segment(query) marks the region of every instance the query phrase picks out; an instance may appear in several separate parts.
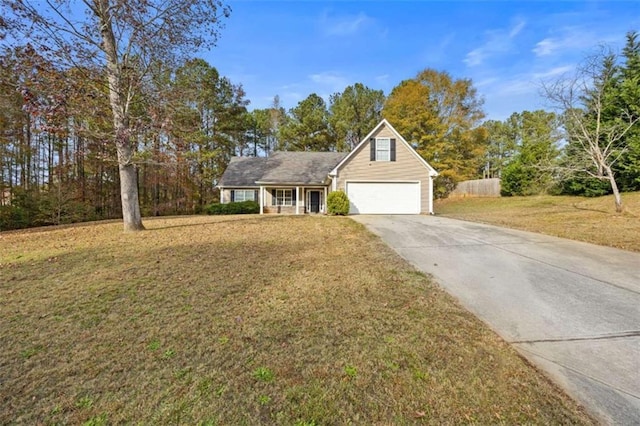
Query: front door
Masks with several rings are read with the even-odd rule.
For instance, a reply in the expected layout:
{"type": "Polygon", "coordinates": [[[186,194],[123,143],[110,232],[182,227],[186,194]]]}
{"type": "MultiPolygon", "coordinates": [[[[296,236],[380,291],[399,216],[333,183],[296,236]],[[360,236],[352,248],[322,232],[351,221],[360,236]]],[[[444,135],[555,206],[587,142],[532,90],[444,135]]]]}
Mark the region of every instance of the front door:
{"type": "Polygon", "coordinates": [[[310,212],[313,213],[319,213],[320,211],[320,192],[318,191],[311,191],[310,194],[310,212]]]}

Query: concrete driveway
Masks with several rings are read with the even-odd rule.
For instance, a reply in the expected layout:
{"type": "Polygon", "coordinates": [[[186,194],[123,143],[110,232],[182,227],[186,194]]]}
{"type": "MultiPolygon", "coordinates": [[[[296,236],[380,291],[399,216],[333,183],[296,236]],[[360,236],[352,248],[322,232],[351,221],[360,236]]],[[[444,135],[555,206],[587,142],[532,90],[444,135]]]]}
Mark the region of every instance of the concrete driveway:
{"type": "Polygon", "coordinates": [[[526,232],[432,216],[361,216],[351,217],[378,235],[404,258],[426,273],[433,275],[439,284],[532,362],[539,367],[605,424],[640,425],[640,254],[526,232]]]}

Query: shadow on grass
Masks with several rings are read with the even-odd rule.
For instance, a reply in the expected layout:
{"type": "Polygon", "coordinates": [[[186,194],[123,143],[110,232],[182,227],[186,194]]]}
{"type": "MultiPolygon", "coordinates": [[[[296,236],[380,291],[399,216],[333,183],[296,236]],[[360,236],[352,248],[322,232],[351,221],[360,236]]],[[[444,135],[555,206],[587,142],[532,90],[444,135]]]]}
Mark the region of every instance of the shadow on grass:
{"type": "MultiPolygon", "coordinates": [[[[148,227],[145,231],[152,231],[165,230],[175,228],[183,228],[196,227],[204,225],[211,225],[227,223],[241,223],[239,222],[253,223],[260,221],[264,223],[268,223],[285,220],[304,220],[312,216],[307,215],[253,215],[224,215],[200,216],[204,218],[210,218],[210,220],[203,220],[202,222],[154,227],[148,227]]],[[[192,218],[195,216],[184,216],[184,218],[192,218]]],[[[153,219],[161,220],[164,218],[158,217],[153,219]]],[[[180,217],[172,217],[172,219],[178,218],[180,217]]]]}
{"type": "Polygon", "coordinates": [[[234,359],[234,348],[248,357],[255,356],[251,345],[242,343],[244,339],[255,344],[256,337],[249,330],[252,312],[243,312],[243,304],[251,304],[278,280],[304,268],[298,261],[300,254],[313,250],[306,242],[293,240],[284,245],[265,240],[217,243],[171,244],[148,248],[131,247],[115,252],[103,248],[79,249],[56,255],[55,261],[43,259],[12,269],[13,279],[0,285],[4,300],[0,305],[0,359],[4,360],[0,397],[5,407],[0,414],[0,424],[9,424],[19,418],[26,423],[82,423],[92,415],[109,412],[115,422],[143,418],[153,423],[153,415],[158,416],[157,407],[174,400],[166,396],[167,388],[178,394],[192,389],[175,378],[182,371],[206,367],[208,371],[218,371],[219,365],[227,366],[232,371],[244,371],[244,358],[234,359]],[[221,336],[232,337],[233,349],[219,349],[221,336]],[[78,401],[91,400],[91,407],[81,407],[78,401]],[[165,387],[156,389],[148,383],[162,383],[165,387]],[[128,406],[120,406],[118,401],[134,401],[128,406]],[[151,348],[157,340],[159,349],[151,348]]]}
{"type": "Polygon", "coordinates": [[[9,235],[22,233],[35,234],[45,232],[68,229],[89,226],[107,225],[109,224],[122,223],[122,219],[104,219],[93,221],[72,223],[68,224],[52,225],[46,225],[27,228],[8,230],[4,231],[0,231],[0,236],[5,235],[9,235]]]}
{"type": "MultiPolygon", "coordinates": [[[[0,282],[0,355],[2,374],[0,424],[85,424],[106,417],[103,423],[182,424],[415,424],[417,411],[429,424],[568,424],[589,423],[544,378],[531,372],[508,346],[428,281],[353,221],[315,220],[289,216],[243,217],[203,219],[200,224],[235,222],[240,225],[223,227],[231,238],[219,238],[214,225],[203,232],[195,228],[136,236],[106,235],[95,239],[95,231],[70,237],[63,233],[29,241],[34,251],[66,242],[72,249],[51,257],[10,265],[11,283],[0,282]],[[256,371],[272,371],[273,381],[257,380],[256,371]],[[82,248],[88,239],[92,246],[82,248]]],[[[193,225],[167,222],[156,225],[179,228],[193,225]]]]}
{"type": "MultiPolygon", "coordinates": [[[[203,220],[202,222],[194,223],[190,223],[152,227],[146,227],[145,231],[158,231],[176,228],[185,228],[222,223],[227,223],[247,221],[254,221],[260,216],[251,215],[251,217],[243,216],[196,216],[197,217],[208,218],[211,220],[203,220]]],[[[155,221],[160,221],[164,219],[168,219],[175,220],[183,217],[170,217],[166,218],[162,217],[155,217],[154,220],[145,220],[146,224],[153,223],[155,221]]],[[[184,216],[185,220],[195,217],[193,216],[184,216]]]]}
{"type": "MultiPolygon", "coordinates": [[[[173,228],[192,227],[209,224],[239,222],[243,221],[248,222],[259,220],[264,221],[283,220],[285,218],[294,218],[298,220],[302,218],[307,218],[312,216],[306,214],[294,215],[265,215],[252,214],[248,215],[230,215],[226,216],[220,215],[180,215],[145,217],[142,218],[145,229],[141,232],[150,231],[164,230],[173,228]],[[194,217],[209,218],[211,220],[196,223],[151,227],[147,226],[157,221],[183,219],[188,220],[194,217]]],[[[122,219],[105,219],[103,220],[56,225],[50,225],[12,230],[0,231],[0,235],[9,235],[23,233],[33,234],[81,227],[118,224],[122,224],[122,219]]]]}
{"type": "Polygon", "coordinates": [[[576,203],[572,203],[572,207],[576,210],[592,212],[605,214],[606,215],[617,215],[616,211],[605,210],[594,208],[581,207],[576,203]]]}

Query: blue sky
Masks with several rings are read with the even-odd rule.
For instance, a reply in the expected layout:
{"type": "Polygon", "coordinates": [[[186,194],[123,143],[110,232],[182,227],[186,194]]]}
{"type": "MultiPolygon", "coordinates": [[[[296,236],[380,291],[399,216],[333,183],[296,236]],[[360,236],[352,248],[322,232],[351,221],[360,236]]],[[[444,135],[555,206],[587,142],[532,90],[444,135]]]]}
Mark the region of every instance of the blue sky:
{"type": "Polygon", "coordinates": [[[620,49],[629,30],[640,30],[640,1],[395,1],[322,2],[318,1],[230,1],[232,15],[225,23],[218,46],[201,56],[232,81],[243,85],[253,108],[269,107],[274,96],[279,95],[283,106],[288,110],[313,92],[325,97],[358,82],[387,93],[404,79],[413,78],[421,69],[432,68],[450,73],[455,78],[470,78],[484,100],[488,119],[504,119],[513,112],[547,107],[539,92],[540,82],[572,71],[580,60],[604,44],[620,49]]]}

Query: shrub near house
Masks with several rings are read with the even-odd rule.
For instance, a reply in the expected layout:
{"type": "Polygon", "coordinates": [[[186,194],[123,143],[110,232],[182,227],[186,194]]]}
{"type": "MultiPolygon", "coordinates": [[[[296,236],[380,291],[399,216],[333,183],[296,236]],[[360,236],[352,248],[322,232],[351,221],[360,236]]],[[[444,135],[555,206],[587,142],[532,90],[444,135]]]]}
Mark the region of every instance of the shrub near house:
{"type": "Polygon", "coordinates": [[[210,215],[222,215],[245,214],[258,214],[260,211],[258,202],[254,201],[243,201],[241,202],[234,202],[223,204],[219,204],[217,203],[209,205],[206,209],[206,213],[210,215]]]}
{"type": "Polygon", "coordinates": [[[327,201],[327,205],[328,213],[332,215],[348,215],[350,206],[349,201],[347,194],[344,191],[341,190],[337,191],[333,191],[328,194],[327,201]]]}

